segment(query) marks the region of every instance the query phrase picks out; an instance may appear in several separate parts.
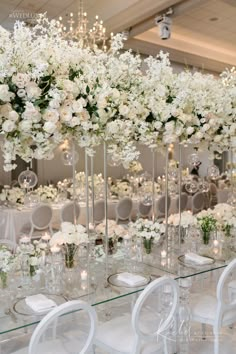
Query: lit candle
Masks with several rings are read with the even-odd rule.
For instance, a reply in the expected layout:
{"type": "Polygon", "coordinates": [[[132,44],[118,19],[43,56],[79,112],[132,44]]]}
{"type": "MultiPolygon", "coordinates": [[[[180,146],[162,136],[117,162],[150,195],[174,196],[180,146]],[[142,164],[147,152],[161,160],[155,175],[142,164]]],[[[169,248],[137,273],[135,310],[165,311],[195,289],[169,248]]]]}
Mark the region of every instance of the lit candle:
{"type": "Polygon", "coordinates": [[[166,266],[166,260],[164,259],[165,260],[161,260],[161,266],[164,267],[166,266]]]}
{"type": "Polygon", "coordinates": [[[87,271],[83,270],[80,275],[81,275],[81,279],[82,281],[86,281],[87,279],[87,275],[88,277],[87,271]]]}
{"type": "Polygon", "coordinates": [[[50,248],[51,252],[51,253],[55,254],[53,253],[56,253],[60,252],[60,247],[59,247],[56,245],[55,245],[50,248]]]}
{"type": "Polygon", "coordinates": [[[213,243],[214,247],[218,247],[219,245],[219,241],[218,240],[214,240],[213,243]]]}
{"type": "Polygon", "coordinates": [[[166,258],[167,254],[166,250],[162,250],[161,253],[161,258],[166,258]]]}
{"type": "Polygon", "coordinates": [[[213,248],[213,252],[215,256],[216,255],[219,253],[219,249],[217,248],[213,248]]]}
{"type": "Polygon", "coordinates": [[[48,233],[46,233],[42,236],[42,240],[47,241],[48,241],[52,238],[51,237],[48,233]]]}

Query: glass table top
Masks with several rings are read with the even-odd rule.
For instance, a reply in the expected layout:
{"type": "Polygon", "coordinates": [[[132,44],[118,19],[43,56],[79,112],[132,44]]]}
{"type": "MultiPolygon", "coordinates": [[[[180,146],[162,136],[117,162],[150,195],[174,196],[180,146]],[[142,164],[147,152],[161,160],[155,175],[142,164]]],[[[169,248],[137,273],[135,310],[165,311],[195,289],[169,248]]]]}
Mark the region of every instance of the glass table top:
{"type": "MultiPolygon", "coordinates": [[[[152,280],[165,275],[177,280],[196,276],[204,273],[208,273],[226,267],[229,261],[214,261],[212,264],[191,266],[185,264],[179,260],[180,252],[170,252],[164,259],[159,252],[154,252],[149,255],[145,255],[142,262],[138,262],[134,260],[118,260],[108,256],[108,262],[98,262],[92,259],[86,266],[87,272],[87,276],[85,280],[81,280],[81,268],[66,271],[65,280],[61,293],[56,295],[66,300],[81,299],[95,306],[114,301],[120,298],[134,295],[143,290],[143,286],[130,286],[125,287],[118,284],[110,284],[107,280],[109,276],[123,272],[128,272],[143,275],[152,280]]],[[[17,288],[17,293],[9,295],[8,290],[0,290],[0,306],[8,301],[8,307],[5,303],[5,310],[1,309],[0,314],[0,333],[1,335],[37,324],[42,318],[43,315],[35,314],[25,311],[24,297],[29,295],[41,293],[49,294],[41,284],[26,285],[28,286],[21,286],[17,288]]],[[[234,258],[233,252],[230,258],[234,258]]]]}

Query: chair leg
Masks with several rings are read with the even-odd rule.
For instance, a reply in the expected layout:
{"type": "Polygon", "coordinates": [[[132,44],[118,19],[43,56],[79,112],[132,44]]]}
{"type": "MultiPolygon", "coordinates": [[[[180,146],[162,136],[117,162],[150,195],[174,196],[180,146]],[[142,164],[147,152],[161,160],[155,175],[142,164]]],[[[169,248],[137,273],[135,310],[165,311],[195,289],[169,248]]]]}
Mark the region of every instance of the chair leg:
{"type": "Polygon", "coordinates": [[[206,338],[206,324],[204,323],[202,323],[202,339],[205,340],[206,338]]]}
{"type": "Polygon", "coordinates": [[[219,332],[215,332],[214,335],[214,354],[219,354],[219,332]]]}

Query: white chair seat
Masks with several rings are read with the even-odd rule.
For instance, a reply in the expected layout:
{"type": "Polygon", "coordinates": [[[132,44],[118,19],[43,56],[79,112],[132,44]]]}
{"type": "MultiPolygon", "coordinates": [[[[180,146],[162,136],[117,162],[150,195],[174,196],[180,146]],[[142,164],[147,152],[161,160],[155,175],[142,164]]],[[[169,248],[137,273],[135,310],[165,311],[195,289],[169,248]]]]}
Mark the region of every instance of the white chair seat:
{"type": "MultiPolygon", "coordinates": [[[[98,326],[98,330],[96,336],[96,343],[102,344],[106,346],[111,347],[118,352],[127,353],[127,354],[132,352],[133,345],[135,338],[135,334],[131,324],[132,323],[131,314],[127,314],[115,318],[98,326]]],[[[159,338],[159,341],[152,342],[145,345],[141,350],[141,354],[148,353],[157,353],[161,350],[162,346],[161,347],[162,342],[159,338]]],[[[150,329],[148,320],[152,320],[150,319],[150,312],[146,317],[142,316],[142,328],[146,333],[150,329]]]]}
{"type": "MultiPolygon", "coordinates": [[[[208,324],[212,324],[215,320],[215,318],[217,310],[217,298],[211,295],[204,295],[200,297],[199,295],[193,296],[192,296],[190,301],[191,305],[192,318],[196,318],[203,319],[204,317],[204,323],[208,324]]],[[[226,323],[232,323],[233,320],[236,316],[236,310],[234,311],[229,311],[224,314],[223,319],[223,326],[228,324],[226,323]]]]}

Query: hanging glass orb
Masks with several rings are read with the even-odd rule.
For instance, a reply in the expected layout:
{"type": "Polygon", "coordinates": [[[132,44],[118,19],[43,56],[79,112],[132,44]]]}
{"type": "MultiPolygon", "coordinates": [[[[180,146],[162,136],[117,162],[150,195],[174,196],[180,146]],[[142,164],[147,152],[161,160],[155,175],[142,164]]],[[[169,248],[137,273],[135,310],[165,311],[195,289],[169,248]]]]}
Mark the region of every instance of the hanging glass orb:
{"type": "Polygon", "coordinates": [[[18,177],[18,182],[21,188],[23,188],[28,189],[33,188],[37,185],[38,181],[38,178],[36,174],[32,171],[27,168],[28,169],[24,171],[20,173],[20,174],[18,177]]]}
{"type": "Polygon", "coordinates": [[[196,153],[193,153],[189,156],[188,161],[189,165],[193,167],[195,167],[199,166],[201,162],[199,157],[198,153],[194,152],[196,153]]]}
{"type": "Polygon", "coordinates": [[[198,187],[199,191],[203,192],[204,193],[208,192],[209,190],[209,183],[207,181],[201,180],[198,182],[198,187]]]}
{"type": "Polygon", "coordinates": [[[114,154],[109,153],[107,156],[107,162],[109,166],[113,167],[117,167],[121,165],[121,160],[113,155],[114,154]]]}
{"type": "Polygon", "coordinates": [[[185,188],[188,193],[193,194],[197,192],[198,190],[198,182],[194,180],[190,180],[190,179],[186,181],[185,184],[185,188]]]}
{"type": "Polygon", "coordinates": [[[220,172],[219,168],[216,165],[212,164],[214,165],[210,165],[207,170],[207,176],[212,179],[216,179],[218,176],[219,178],[220,172]]]}
{"type": "Polygon", "coordinates": [[[77,163],[79,159],[79,155],[77,151],[74,152],[74,159],[73,156],[73,151],[71,149],[67,149],[62,151],[62,156],[61,156],[63,164],[67,166],[72,166],[74,161],[74,163],[77,163]]]}

